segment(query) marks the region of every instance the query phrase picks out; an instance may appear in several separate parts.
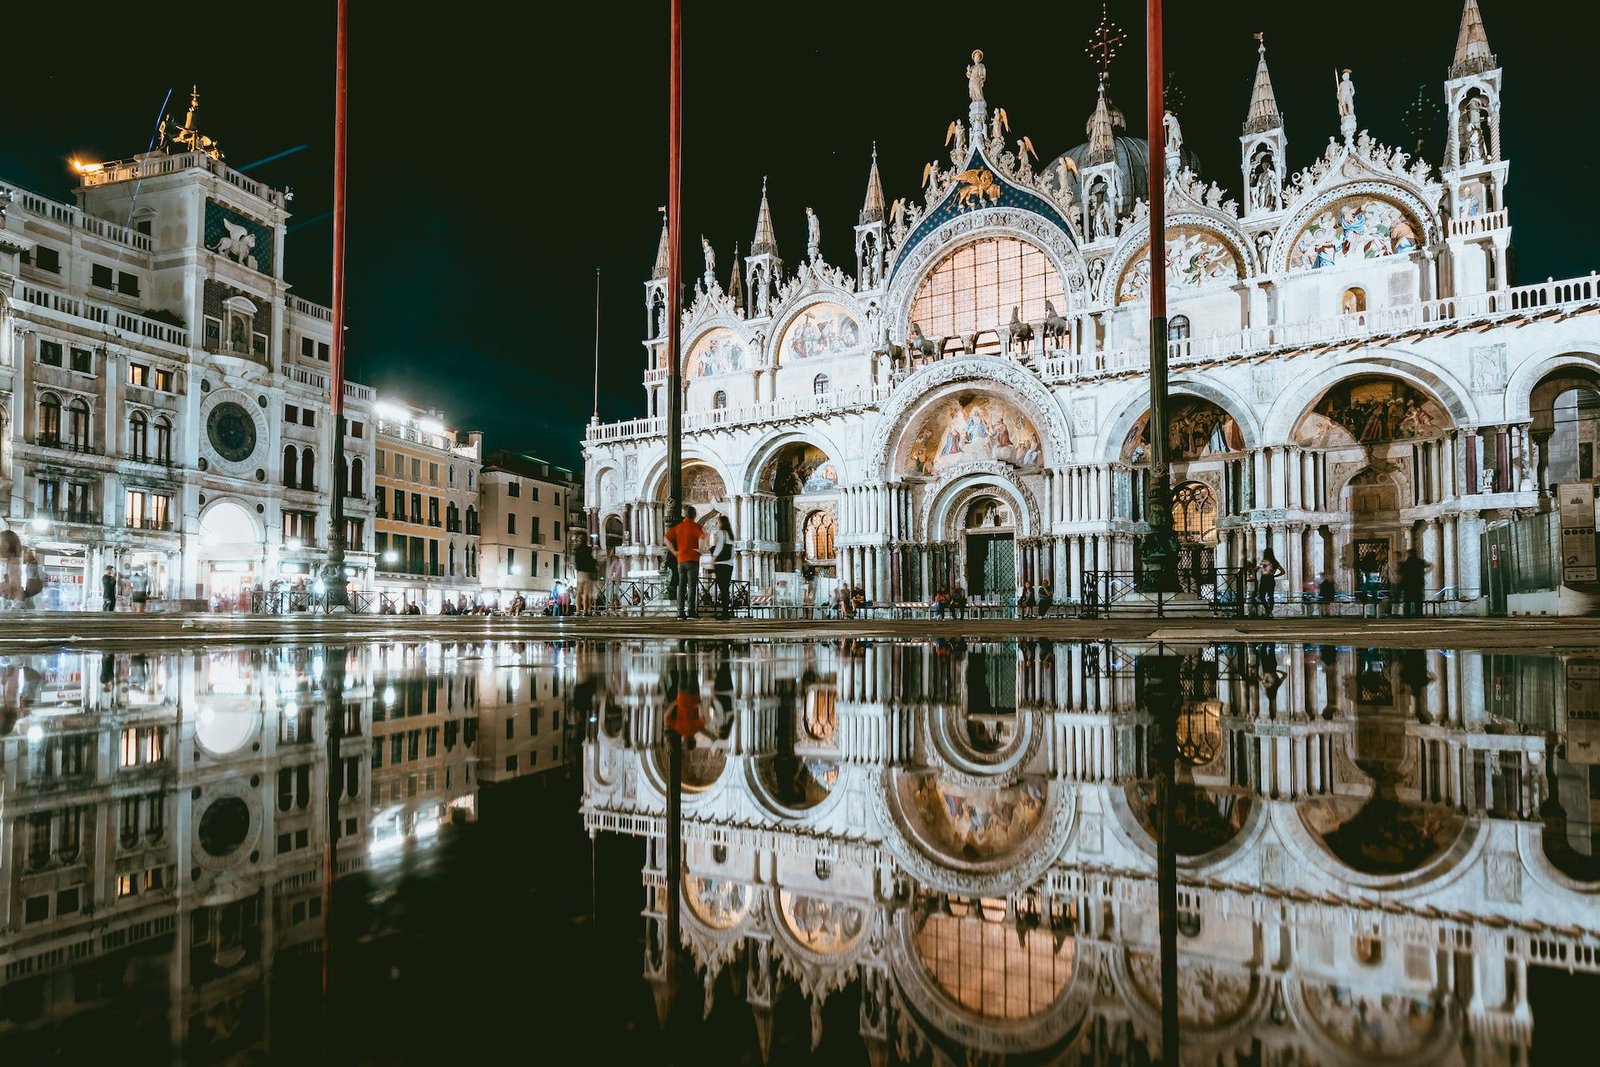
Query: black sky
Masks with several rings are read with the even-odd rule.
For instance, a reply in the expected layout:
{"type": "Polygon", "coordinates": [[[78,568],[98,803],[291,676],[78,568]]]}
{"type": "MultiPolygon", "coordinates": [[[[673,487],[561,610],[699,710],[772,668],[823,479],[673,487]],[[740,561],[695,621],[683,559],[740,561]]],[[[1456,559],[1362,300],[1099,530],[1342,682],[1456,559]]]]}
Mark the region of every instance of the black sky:
{"type": "MultiPolygon", "coordinates": [[[[351,376],[442,409],[459,425],[486,431],[488,447],[524,448],[573,465],[591,408],[594,271],[603,268],[601,417],[610,420],[642,414],[642,287],[654,258],[666,172],[667,0],[594,1],[560,7],[562,21],[530,34],[537,8],[514,15],[489,4],[433,8],[422,22],[404,5],[352,4],[349,334],[351,376]]],[[[986,51],[987,94],[1049,159],[1082,140],[1096,77],[1083,49],[1101,13],[1097,2],[938,7],[817,0],[803,4],[686,0],[685,269],[700,270],[699,233],[710,237],[725,277],[734,241],[749,246],[762,177],[768,174],[780,250],[791,265],[802,257],[806,205],[820,215],[825,259],[853,266],[852,233],[876,139],[887,197],[914,196],[923,164],[939,155],[946,124],[966,111],[964,68],[973,47],[986,51]]],[[[285,271],[297,294],[325,303],[330,294],[333,0],[286,0],[267,6],[88,2],[64,10],[28,4],[9,15],[10,39],[32,58],[11,66],[0,177],[67,200],[67,157],[122,158],[143,150],[168,87],[180,112],[192,81],[201,85],[203,126],[237,166],[305,144],[305,148],[249,173],[295,192],[285,271]]],[[[1416,0],[1351,9],[1312,4],[1168,1],[1167,64],[1186,99],[1178,116],[1205,175],[1239,194],[1238,140],[1255,68],[1254,32],[1264,30],[1294,170],[1311,162],[1338,128],[1332,70],[1352,67],[1361,122],[1383,141],[1411,147],[1403,115],[1421,84],[1440,107],[1462,0],[1416,0]]],[[[1490,40],[1505,69],[1504,149],[1509,159],[1516,281],[1585,273],[1599,265],[1600,220],[1589,206],[1600,153],[1574,90],[1595,61],[1566,4],[1480,0],[1490,40]]],[[[1111,73],[1112,95],[1143,136],[1143,3],[1111,0],[1128,39],[1111,73]]],[[[1439,119],[1429,155],[1437,159],[1444,129],[1439,119]]]]}

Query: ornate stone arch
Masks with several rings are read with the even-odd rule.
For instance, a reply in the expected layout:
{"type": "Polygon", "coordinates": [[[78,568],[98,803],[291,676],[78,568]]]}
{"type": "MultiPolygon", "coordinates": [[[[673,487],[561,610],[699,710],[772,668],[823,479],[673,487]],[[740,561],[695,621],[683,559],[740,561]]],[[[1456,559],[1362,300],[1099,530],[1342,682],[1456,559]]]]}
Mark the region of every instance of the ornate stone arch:
{"type": "Polygon", "coordinates": [[[845,460],[845,452],[821,426],[813,424],[802,430],[780,430],[765,436],[752,448],[737,485],[739,493],[753,493],[758,491],[756,484],[763,467],[784,447],[791,444],[805,444],[824,451],[839,473],[839,484],[851,484],[855,472],[845,460]]]}
{"type": "MultiPolygon", "coordinates": [[[[1069,304],[1080,304],[1085,301],[1086,265],[1071,234],[1044,216],[1020,207],[993,207],[959,213],[929,232],[905,256],[896,258],[890,287],[884,298],[884,320],[892,338],[903,340],[910,326],[905,320],[913,300],[930,271],[950,252],[971,240],[1004,237],[1022,241],[1041,250],[1060,274],[1069,304]]],[[[1070,309],[1059,308],[1063,315],[1070,309]]]]}
{"type": "Polygon", "coordinates": [[[873,334],[868,307],[862,307],[855,294],[831,281],[813,277],[815,284],[800,288],[778,309],[765,338],[764,350],[761,354],[763,366],[779,366],[784,364],[781,344],[788,329],[808,310],[819,305],[832,304],[840,306],[856,319],[861,331],[860,350],[866,352],[873,348],[877,340],[873,334]]]}
{"type": "Polygon", "coordinates": [[[748,364],[744,369],[749,370],[760,364],[761,356],[745,322],[730,311],[724,311],[699,317],[685,327],[680,345],[679,369],[684,388],[688,389],[696,378],[690,378],[688,361],[699,343],[716,330],[729,330],[739,339],[748,355],[748,364]]]}
{"type": "MultiPolygon", "coordinates": [[[[1234,418],[1244,437],[1247,450],[1261,447],[1265,442],[1263,426],[1254,406],[1230,387],[1189,374],[1179,374],[1171,379],[1168,390],[1173,398],[1191,397],[1212,403],[1234,418]]],[[[1092,451],[1101,461],[1119,462],[1122,446],[1138,421],[1150,408],[1148,380],[1141,378],[1132,383],[1111,418],[1102,423],[1100,439],[1092,445],[1092,451]]]]}
{"type": "MultiPolygon", "coordinates": [[[[681,458],[683,465],[702,464],[713,470],[722,480],[725,489],[731,492],[737,482],[730,474],[722,459],[709,451],[697,448],[684,448],[681,458]]],[[[640,499],[648,502],[655,501],[660,491],[662,482],[667,476],[667,457],[664,453],[651,462],[640,482],[641,488],[640,499]]]]}
{"type": "Polygon", "coordinates": [[[954,540],[962,532],[953,526],[953,521],[978,497],[988,495],[1006,497],[1011,503],[1019,521],[1016,536],[1025,538],[1040,535],[1044,529],[1044,519],[1038,500],[1020,479],[1013,468],[996,461],[964,465],[950,470],[924,494],[920,528],[924,535],[935,540],[954,540]]]}
{"type": "MultiPolygon", "coordinates": [[[[1167,217],[1168,234],[1181,227],[1201,230],[1216,237],[1235,257],[1240,273],[1226,284],[1235,284],[1260,273],[1260,262],[1252,244],[1235,221],[1219,211],[1200,209],[1170,213],[1167,217]]],[[[1114,304],[1118,285],[1130,262],[1140,255],[1148,256],[1149,222],[1147,217],[1126,229],[1108,262],[1100,281],[1099,291],[1092,295],[1098,301],[1114,304]]],[[[1197,292],[1212,289],[1212,284],[1192,290],[1197,292]]]]}
{"type": "Polygon", "coordinates": [[[1277,275],[1289,273],[1288,256],[1299,236],[1315,214],[1325,210],[1344,198],[1365,195],[1394,202],[1411,214],[1422,228],[1417,244],[1420,249],[1428,247],[1439,241],[1440,227],[1432,204],[1437,202],[1437,192],[1430,196],[1428,192],[1394,177],[1379,175],[1354,156],[1348,156],[1336,173],[1332,171],[1290,206],[1287,222],[1278,229],[1265,264],[1265,273],[1277,275]],[[1351,181],[1340,180],[1347,172],[1359,179],[1351,181]]]}
{"type": "Polygon", "coordinates": [[[1365,376],[1395,377],[1429,395],[1443,407],[1456,427],[1480,425],[1480,418],[1469,389],[1450,371],[1411,350],[1369,348],[1361,351],[1355,360],[1340,364],[1335,375],[1310,375],[1294,383],[1277,398],[1263,420],[1263,441],[1270,443],[1287,442],[1299,422],[1326,393],[1348,379],[1365,376]]]}
{"type": "Polygon", "coordinates": [[[1579,369],[1593,373],[1600,373],[1600,344],[1586,341],[1576,341],[1571,343],[1548,346],[1540,351],[1524,358],[1509,373],[1504,392],[1504,419],[1509,422],[1523,422],[1531,419],[1531,395],[1541,381],[1553,373],[1566,369],[1579,369]]]}
{"type": "Polygon", "coordinates": [[[901,383],[883,409],[865,455],[865,479],[884,480],[902,438],[913,417],[962,385],[986,384],[1003,387],[1039,417],[1038,427],[1046,439],[1045,467],[1057,465],[1073,452],[1069,425],[1053,395],[1032,374],[1006,359],[990,357],[964,357],[937,361],[912,373],[901,383]]]}

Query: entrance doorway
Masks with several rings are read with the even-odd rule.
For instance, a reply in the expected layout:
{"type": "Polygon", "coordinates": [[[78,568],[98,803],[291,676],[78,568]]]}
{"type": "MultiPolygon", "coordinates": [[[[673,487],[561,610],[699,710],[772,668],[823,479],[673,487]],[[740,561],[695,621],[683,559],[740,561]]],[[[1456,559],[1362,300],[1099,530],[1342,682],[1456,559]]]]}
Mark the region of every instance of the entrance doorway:
{"type": "Polygon", "coordinates": [[[1178,564],[1180,591],[1187,593],[1198,593],[1203,587],[1214,584],[1217,536],[1215,495],[1210,487],[1201,482],[1189,481],[1178,486],[1173,492],[1172,521],[1178,544],[1178,564]]]}
{"type": "Polygon", "coordinates": [[[965,525],[966,557],[966,584],[969,597],[993,601],[1006,601],[1016,593],[1015,539],[1012,511],[1009,505],[994,498],[982,498],[968,508],[965,525]]]}
{"type": "Polygon", "coordinates": [[[1387,599],[1391,548],[1389,539],[1359,539],[1354,542],[1355,583],[1358,599],[1373,600],[1387,599]]]}

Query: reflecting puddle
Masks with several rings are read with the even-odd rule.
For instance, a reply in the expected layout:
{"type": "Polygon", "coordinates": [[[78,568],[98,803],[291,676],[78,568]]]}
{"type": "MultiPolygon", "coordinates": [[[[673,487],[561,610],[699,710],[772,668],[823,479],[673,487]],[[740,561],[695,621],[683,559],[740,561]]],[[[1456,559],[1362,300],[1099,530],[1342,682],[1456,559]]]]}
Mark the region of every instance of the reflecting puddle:
{"type": "Polygon", "coordinates": [[[914,1063],[1155,1062],[1175,1025],[1184,1063],[1516,1063],[1549,1060],[1600,988],[1600,659],[1284,645],[890,642],[411,643],[0,657],[4,790],[0,797],[0,1053],[15,1062],[246,1062],[318,1055],[337,1062],[425,1062],[475,1047],[527,1056],[530,1003],[553,1055],[564,1034],[637,1061],[914,1063]],[[397,1027],[395,1012],[431,1013],[438,1026],[397,1027]]]}

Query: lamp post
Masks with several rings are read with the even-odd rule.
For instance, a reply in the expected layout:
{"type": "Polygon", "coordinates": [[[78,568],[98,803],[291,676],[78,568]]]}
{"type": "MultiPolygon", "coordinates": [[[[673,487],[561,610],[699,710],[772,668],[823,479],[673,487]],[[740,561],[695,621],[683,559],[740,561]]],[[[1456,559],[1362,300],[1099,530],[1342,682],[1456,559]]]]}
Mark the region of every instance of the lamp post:
{"type": "Polygon", "coordinates": [[[346,593],[344,497],[348,480],[345,461],[344,376],[345,353],[344,308],[345,195],[347,171],[348,0],[338,0],[337,8],[332,293],[332,342],[330,356],[330,401],[333,431],[329,551],[327,566],[327,606],[330,611],[346,611],[349,607],[346,593]]]}
{"type": "Polygon", "coordinates": [[[1149,531],[1141,542],[1142,571],[1141,588],[1158,594],[1158,614],[1160,610],[1159,594],[1178,591],[1177,557],[1178,548],[1172,522],[1168,395],[1168,356],[1165,247],[1165,174],[1164,151],[1158,155],[1154,141],[1164,135],[1164,73],[1161,0],[1147,0],[1147,102],[1150,145],[1149,190],[1150,401],[1149,440],[1149,471],[1145,495],[1145,517],[1149,531]]]}

